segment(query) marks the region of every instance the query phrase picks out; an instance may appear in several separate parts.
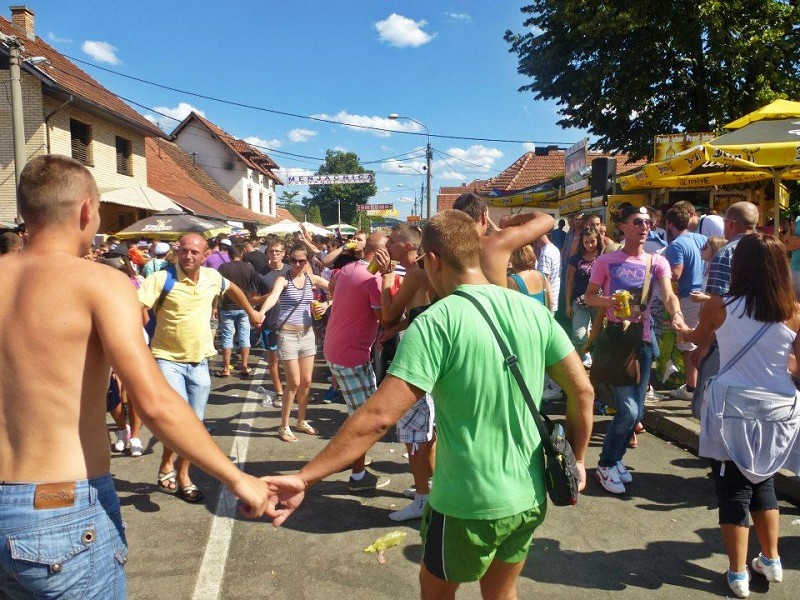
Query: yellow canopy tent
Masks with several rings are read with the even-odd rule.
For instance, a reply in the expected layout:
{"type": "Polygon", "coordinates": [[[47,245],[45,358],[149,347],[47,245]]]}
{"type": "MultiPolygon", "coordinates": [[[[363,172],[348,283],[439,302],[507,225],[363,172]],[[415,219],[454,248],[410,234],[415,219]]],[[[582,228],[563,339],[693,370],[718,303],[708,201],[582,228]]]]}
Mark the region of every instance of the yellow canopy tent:
{"type": "MultiPolygon", "coordinates": [[[[774,199],[780,199],[780,185],[782,180],[800,179],[800,102],[778,101],[733,122],[726,127],[734,130],[704,144],[685,151],[669,160],[647,165],[637,173],[619,178],[618,183],[623,191],[646,188],[683,188],[717,185],[732,185],[761,180],[772,180],[774,185],[774,199]]],[[[776,226],[780,221],[780,201],[775,201],[774,216],[776,226]]]]}

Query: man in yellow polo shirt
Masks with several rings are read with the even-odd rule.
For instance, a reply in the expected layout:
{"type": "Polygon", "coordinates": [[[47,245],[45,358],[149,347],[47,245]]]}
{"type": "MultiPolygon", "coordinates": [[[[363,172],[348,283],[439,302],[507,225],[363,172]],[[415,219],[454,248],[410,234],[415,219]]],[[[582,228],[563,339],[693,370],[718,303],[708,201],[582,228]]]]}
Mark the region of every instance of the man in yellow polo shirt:
{"type": "MultiPolygon", "coordinates": [[[[243,291],[213,269],[202,266],[206,249],[206,241],[200,235],[190,234],[180,238],[175,283],[158,308],[156,326],[151,346],[159,368],[169,383],[191,406],[198,418],[202,421],[211,388],[208,358],[216,353],[209,324],[215,298],[225,293],[247,312],[252,323],[257,327],[264,318],[253,309],[243,291]]],[[[189,463],[184,459],[180,461],[177,473],[174,468],[174,453],[165,445],[157,484],[165,491],[174,493],[187,502],[198,503],[203,500],[203,494],[192,482],[189,476],[189,463]]],[[[147,278],[138,292],[140,302],[150,309],[158,301],[166,281],[167,271],[160,271],[147,278]]]]}

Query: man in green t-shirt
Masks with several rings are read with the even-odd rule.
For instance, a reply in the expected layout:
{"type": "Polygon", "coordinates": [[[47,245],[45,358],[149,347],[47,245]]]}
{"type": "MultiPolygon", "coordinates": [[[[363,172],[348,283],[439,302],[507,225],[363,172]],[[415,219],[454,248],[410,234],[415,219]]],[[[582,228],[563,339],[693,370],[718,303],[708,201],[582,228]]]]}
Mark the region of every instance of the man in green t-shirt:
{"type": "Polygon", "coordinates": [[[512,596],[535,530],[545,516],[546,500],[541,444],[533,418],[489,327],[469,300],[452,294],[457,289],[475,297],[484,305],[517,358],[530,390],[541,390],[545,371],[567,392],[567,432],[579,465],[582,489],[585,484],[584,455],[591,434],[593,390],[569,339],[544,306],[517,292],[489,284],[480,265],[481,241],[468,215],[451,209],[432,217],[423,230],[422,246],[424,253],[419,260],[440,300],[414,320],[400,344],[388,376],[367,403],[354,413],[322,452],[296,475],[264,478],[271,488],[270,515],[278,527],[297,509],[310,485],[345,467],[377,440],[427,391],[433,394],[437,417],[438,444],[434,482],[422,523],[423,555],[420,578],[423,598],[452,598],[461,582],[481,580],[481,588],[499,597],[512,596]]]}

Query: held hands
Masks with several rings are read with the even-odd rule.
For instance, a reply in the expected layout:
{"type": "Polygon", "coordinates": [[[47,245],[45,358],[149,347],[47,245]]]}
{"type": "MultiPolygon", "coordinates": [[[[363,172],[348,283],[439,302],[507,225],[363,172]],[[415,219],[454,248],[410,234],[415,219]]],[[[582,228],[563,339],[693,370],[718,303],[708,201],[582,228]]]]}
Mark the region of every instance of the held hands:
{"type": "Polygon", "coordinates": [[[245,517],[253,519],[263,516],[268,510],[268,497],[269,491],[267,485],[259,479],[245,473],[241,473],[241,475],[235,483],[229,487],[231,491],[240,501],[239,511],[245,517]]]}
{"type": "Polygon", "coordinates": [[[249,318],[250,322],[253,327],[260,328],[265,320],[265,316],[259,312],[254,310],[250,311],[249,318]]]}
{"type": "Polygon", "coordinates": [[[308,486],[304,479],[298,474],[281,476],[270,476],[262,477],[261,481],[268,487],[268,504],[265,511],[268,516],[273,519],[273,526],[280,527],[300,506],[304,499],[305,492],[308,486]]]}

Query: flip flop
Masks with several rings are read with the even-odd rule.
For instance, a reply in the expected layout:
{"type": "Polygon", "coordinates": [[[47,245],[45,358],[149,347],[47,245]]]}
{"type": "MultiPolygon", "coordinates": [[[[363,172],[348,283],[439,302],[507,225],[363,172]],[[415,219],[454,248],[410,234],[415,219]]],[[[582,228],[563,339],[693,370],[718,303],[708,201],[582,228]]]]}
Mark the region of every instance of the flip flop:
{"type": "Polygon", "coordinates": [[[158,471],[158,477],[157,484],[161,491],[171,494],[175,494],[177,490],[177,482],[176,478],[177,474],[175,470],[167,472],[158,471]]]}
{"type": "Polygon", "coordinates": [[[308,423],[309,422],[304,420],[302,421],[298,421],[295,427],[295,431],[298,431],[310,435],[316,435],[318,434],[317,430],[308,423]]]}
{"type": "Polygon", "coordinates": [[[287,442],[297,442],[298,438],[292,433],[291,429],[287,427],[288,428],[278,427],[278,436],[282,441],[287,442]]]}
{"type": "Polygon", "coordinates": [[[202,502],[204,499],[204,495],[196,485],[192,484],[186,486],[180,486],[177,490],[175,495],[188,503],[194,504],[202,502]]]}
{"type": "Polygon", "coordinates": [[[220,378],[226,378],[230,376],[230,373],[222,370],[218,370],[214,372],[214,376],[220,378]]]}

